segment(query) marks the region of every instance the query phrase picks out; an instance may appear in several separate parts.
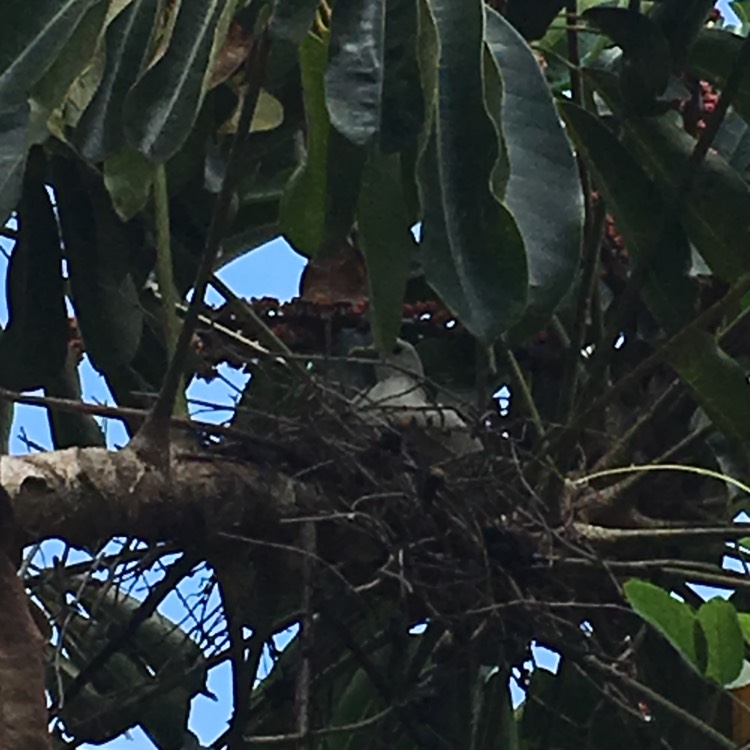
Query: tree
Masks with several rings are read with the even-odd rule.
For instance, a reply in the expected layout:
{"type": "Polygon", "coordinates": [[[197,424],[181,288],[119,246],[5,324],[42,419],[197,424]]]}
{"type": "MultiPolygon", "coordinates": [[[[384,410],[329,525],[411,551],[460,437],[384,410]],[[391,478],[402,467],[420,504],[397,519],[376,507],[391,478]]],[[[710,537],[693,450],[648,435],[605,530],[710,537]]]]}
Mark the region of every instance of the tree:
{"type": "Polygon", "coordinates": [[[748,739],[740,678],[749,631],[744,528],[731,522],[747,504],[750,415],[747,380],[750,52],[745,25],[731,33],[707,0],[614,3],[420,0],[272,0],[188,2],[11,0],[0,50],[0,215],[14,244],[7,271],[8,323],[0,338],[0,393],[6,437],[15,402],[46,408],[56,450],[1,458],[0,745],[12,749],[101,743],[138,724],[165,750],[196,746],[185,722],[210,666],[232,662],[234,718],[213,747],[400,748],[737,747],[748,739]],[[240,300],[213,274],[224,264],[280,233],[310,260],[296,301],[240,300]],[[252,374],[229,423],[217,426],[189,418],[183,388],[227,363],[252,374]],[[221,594],[221,617],[180,628],[157,612],[165,596],[195,569],[207,572],[203,603],[214,588],[221,594]],[[54,537],[88,554],[83,562],[18,567],[20,551],[54,537]],[[84,350],[116,397],[114,408],[81,403],[77,367],[84,350]],[[123,419],[132,438],[120,451],[106,449],[95,415],[123,419]],[[561,654],[558,673],[527,667],[533,640],[561,654]],[[138,599],[130,586],[159,564],[165,575],[138,599]],[[693,584],[730,588],[730,599],[701,600],[693,584]],[[276,661],[269,677],[255,684],[264,646],[276,661]],[[293,624],[298,634],[280,654],[272,636],[293,624]],[[507,690],[512,679],[525,689],[526,700],[514,710],[507,690]],[[226,298],[219,309],[202,304],[208,284],[226,298]],[[508,385],[512,402],[499,410],[491,394],[508,385]],[[393,397],[394,383],[413,383],[417,396],[393,397]]]}

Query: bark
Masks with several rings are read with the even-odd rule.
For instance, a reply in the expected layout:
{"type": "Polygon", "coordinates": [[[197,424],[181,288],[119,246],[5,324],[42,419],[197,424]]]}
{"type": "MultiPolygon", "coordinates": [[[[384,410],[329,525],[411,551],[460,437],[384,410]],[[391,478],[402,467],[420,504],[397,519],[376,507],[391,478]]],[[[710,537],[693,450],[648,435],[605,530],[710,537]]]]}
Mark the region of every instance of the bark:
{"type": "Polygon", "coordinates": [[[27,597],[21,581],[16,572],[15,560],[19,558],[12,511],[7,496],[4,492],[0,496],[0,610],[4,614],[0,618],[0,749],[5,750],[47,750],[50,746],[44,688],[44,640],[32,618],[27,597]]]}
{"type": "Polygon", "coordinates": [[[0,484],[8,493],[23,545],[51,538],[60,538],[75,546],[89,546],[117,535],[130,535],[150,541],[171,540],[184,541],[219,532],[238,533],[253,531],[253,535],[273,538],[281,520],[298,514],[314,505],[310,490],[287,476],[252,464],[226,461],[197,453],[175,452],[168,474],[149,465],[129,448],[114,452],[98,448],[73,448],[22,456],[0,456],[0,484]]]}

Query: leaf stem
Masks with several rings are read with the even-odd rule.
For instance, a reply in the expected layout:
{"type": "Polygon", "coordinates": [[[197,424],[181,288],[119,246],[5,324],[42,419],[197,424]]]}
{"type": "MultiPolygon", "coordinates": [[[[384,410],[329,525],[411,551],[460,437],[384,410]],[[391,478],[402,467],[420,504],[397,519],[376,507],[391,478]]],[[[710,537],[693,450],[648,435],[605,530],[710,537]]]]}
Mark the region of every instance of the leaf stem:
{"type": "MultiPolygon", "coordinates": [[[[180,321],[176,313],[176,308],[179,301],[174,281],[172,253],[171,249],[169,203],[165,164],[161,164],[156,167],[154,178],[154,192],[153,196],[155,213],[156,233],[156,275],[162,299],[162,311],[168,362],[174,357],[180,330],[180,321]]],[[[176,414],[187,416],[187,406],[184,394],[184,376],[181,371],[176,395],[176,414]]]]}

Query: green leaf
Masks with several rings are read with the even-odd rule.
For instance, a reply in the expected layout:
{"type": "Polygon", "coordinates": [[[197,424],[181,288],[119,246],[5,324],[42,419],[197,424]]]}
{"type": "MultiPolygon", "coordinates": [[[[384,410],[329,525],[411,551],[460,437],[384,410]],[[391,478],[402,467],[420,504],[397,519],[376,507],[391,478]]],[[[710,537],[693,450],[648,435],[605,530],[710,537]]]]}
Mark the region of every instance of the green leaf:
{"type": "Polygon", "coordinates": [[[384,66],[385,1],[381,0],[337,0],[333,13],[330,33],[329,62],[325,78],[326,101],[331,123],[338,131],[356,145],[364,145],[379,131],[381,118],[384,66]]]}
{"type": "Polygon", "coordinates": [[[697,613],[697,619],[705,634],[707,650],[707,662],[705,675],[722,685],[730,684],[739,674],[742,667],[744,652],[744,645],[742,631],[735,608],[731,603],[717,596],[701,605],[697,613]]]}
{"type": "Polygon", "coordinates": [[[299,43],[303,42],[311,28],[320,0],[275,0],[268,32],[272,38],[299,43]]]}
{"type": "Polygon", "coordinates": [[[0,225],[4,225],[10,215],[15,208],[21,191],[27,147],[26,142],[26,133],[30,115],[30,110],[26,101],[11,107],[0,111],[0,225]]]}
{"type": "Polygon", "coordinates": [[[632,257],[640,267],[647,269],[645,276],[645,297],[651,311],[663,326],[670,331],[678,330],[693,317],[697,292],[688,276],[691,260],[691,250],[684,232],[675,219],[667,216],[667,209],[658,190],[633,156],[611,131],[596,117],[573,103],[561,102],[558,106],[570,135],[595,177],[596,184],[604,195],[607,207],[614,215],[618,229],[623,234],[632,257]]]}
{"type": "MultiPolygon", "coordinates": [[[[691,157],[696,141],[687,134],[670,114],[660,117],[630,117],[624,123],[624,141],[637,160],[655,182],[666,202],[680,202],[680,218],[691,241],[714,273],[723,279],[732,282],[748,268],[750,263],[750,224],[737,222],[736,217],[750,215],[750,189],[740,176],[718,154],[708,152],[690,181],[690,192],[683,196],[688,170],[693,169],[691,157]]],[[[586,70],[586,75],[613,110],[617,110],[617,95],[613,91],[614,82],[612,77],[600,71],[586,70]]]]}
{"type": "Polygon", "coordinates": [[[12,33],[6,34],[0,47],[0,110],[27,98],[31,88],[44,74],[52,64],[88,9],[99,0],[36,0],[32,7],[24,0],[6,0],[3,4],[3,23],[12,33]]]}
{"type": "Polygon", "coordinates": [[[507,3],[506,14],[509,21],[526,39],[537,39],[543,36],[565,3],[564,0],[511,0],[507,3]]]}
{"type": "Polygon", "coordinates": [[[485,107],[482,62],[484,10],[479,0],[459,5],[448,0],[430,0],[429,5],[439,40],[437,77],[423,66],[423,88],[430,117],[428,140],[422,151],[418,171],[423,210],[421,259],[427,280],[472,333],[487,344],[494,341],[521,317],[526,306],[527,284],[526,259],[522,239],[512,215],[490,189],[490,178],[499,149],[498,135],[485,107]]]}
{"type": "Polygon", "coordinates": [[[634,579],[624,584],[625,596],[636,613],[660,632],[691,666],[701,672],[696,649],[696,616],[688,605],[675,599],[664,590],[648,582],[634,579]]]}
{"type": "Polygon", "coordinates": [[[125,132],[129,142],[146,157],[157,164],[169,159],[187,139],[200,108],[204,92],[204,83],[210,70],[209,64],[213,47],[216,24],[227,0],[208,0],[198,3],[182,2],[168,48],[163,56],[143,74],[127,95],[124,105],[125,132]]]}
{"type": "Polygon", "coordinates": [[[525,316],[527,325],[544,324],[571,286],[577,271],[580,257],[584,216],[583,201],[578,170],[570,144],[563,130],[546,82],[532,51],[516,31],[492,9],[486,8],[486,41],[503,78],[502,110],[499,115],[510,171],[504,199],[520,230],[526,251],[529,279],[529,308],[525,316]]]}
{"type": "Polygon", "coordinates": [[[8,307],[8,324],[0,336],[0,386],[15,390],[30,390],[42,386],[62,368],[67,350],[68,324],[64,301],[64,284],[62,274],[62,253],[55,214],[44,182],[45,162],[41,149],[37,149],[29,156],[18,213],[18,236],[9,263],[6,280],[6,295],[8,307]]]}
{"type": "Polygon", "coordinates": [[[480,670],[476,696],[474,737],[472,744],[473,750],[520,750],[518,727],[514,715],[509,687],[509,672],[498,668],[482,667],[480,670]]]}
{"type": "Polygon", "coordinates": [[[122,110],[127,92],[138,76],[145,62],[149,49],[149,41],[153,33],[158,0],[135,0],[108,25],[105,37],[106,62],[101,82],[96,92],[79,119],[73,137],[73,142],[88,160],[99,163],[123,147],[125,139],[123,129],[122,110]]]}
{"type": "Polygon", "coordinates": [[[90,64],[98,43],[108,9],[108,3],[100,0],[92,5],[83,16],[53,64],[35,85],[32,92],[34,99],[48,109],[51,110],[60,104],[71,85],[81,72],[90,64]]]}
{"type": "MultiPolygon", "coordinates": [[[[738,621],[743,635],[744,641],[748,644],[750,644],[750,613],[741,612],[737,614],[738,621]]],[[[738,542],[745,548],[750,549],[750,538],[744,538],[738,542]]]]}
{"type": "MultiPolygon", "coordinates": [[[[690,248],[680,225],[668,217],[667,208],[656,187],[643,171],[634,157],[607,127],[591,114],[571,103],[560,103],[560,110],[571,136],[592,171],[630,251],[637,263],[646,269],[644,295],[650,310],[668,332],[677,332],[690,321],[696,312],[697,293],[689,276],[690,248]]],[[[750,439],[750,403],[746,397],[747,386],[744,369],[717,346],[713,336],[705,332],[690,329],[681,335],[665,353],[666,358],[693,391],[696,398],[721,430],[743,440],[750,439]]]]}
{"type": "Polygon", "coordinates": [[[418,7],[414,0],[386,0],[384,71],[380,133],[381,148],[384,153],[414,148],[424,120],[424,99],[421,89],[420,74],[417,56],[417,27],[418,7]]]}
{"type": "Polygon", "coordinates": [[[111,156],[105,161],[103,169],[104,183],[111,198],[113,206],[121,218],[126,221],[137,215],[145,206],[150,196],[155,172],[155,165],[132,148],[126,147],[123,150],[111,156]]]}
{"type": "Polygon", "coordinates": [[[747,168],[750,163],[750,125],[734,111],[730,110],[723,120],[712,145],[718,152],[744,179],[747,175],[747,168]]]}
{"type": "MultiPolygon", "coordinates": [[[[736,62],[742,45],[745,41],[742,37],[723,30],[713,29],[703,29],[698,37],[691,51],[688,62],[691,69],[698,76],[709,81],[719,88],[723,87],[736,62]]],[[[750,76],[744,74],[739,83],[738,89],[732,100],[732,106],[744,119],[750,121],[750,76]]]]}
{"type": "Polygon", "coordinates": [[[326,205],[327,179],[326,170],[330,125],[325,103],[324,76],[327,60],[327,42],[310,33],[299,47],[299,58],[307,126],[307,147],[305,160],[291,178],[280,207],[280,219],[281,229],[292,246],[300,252],[313,257],[322,243],[326,217],[326,205]]]}
{"type": "MultiPolygon", "coordinates": [[[[60,411],[48,406],[47,414],[53,445],[58,450],[76,446],[81,447],[93,446],[106,448],[106,441],[103,433],[94,417],[87,413],[60,411]]],[[[78,367],[78,354],[74,347],[69,344],[66,359],[59,373],[47,380],[44,390],[45,396],[80,401],[82,397],[78,367]]]]}
{"type": "Polygon", "coordinates": [[[297,251],[312,257],[331,250],[336,251],[351,228],[359,192],[361,173],[366,157],[366,150],[353,144],[331,128],[325,102],[324,83],[327,55],[327,42],[310,33],[299,49],[300,64],[307,122],[307,147],[305,159],[290,179],[281,202],[279,215],[282,232],[297,251]]]}
{"type": "Polygon", "coordinates": [[[58,208],[68,266],[72,300],[87,352],[94,366],[104,374],[132,361],[141,340],[144,313],[133,276],[133,245],[137,246],[133,236],[134,228],[122,224],[112,208],[106,190],[92,175],[76,165],[61,159],[55,161],[53,175],[58,201],[58,208]]]}
{"type": "MultiPolygon", "coordinates": [[[[694,179],[680,215],[691,241],[714,273],[730,282],[746,271],[750,263],[750,224],[737,221],[737,217],[750,215],[750,188],[719,154],[709,152],[704,158],[694,179]]],[[[625,127],[625,143],[631,146],[636,157],[651,173],[665,194],[672,197],[680,189],[686,174],[695,142],[677,123],[665,118],[632,118],[625,127]]]]}
{"type": "Polygon", "coordinates": [[[659,27],[670,45],[672,57],[676,65],[681,65],[684,61],[696,39],[703,29],[711,11],[715,4],[715,0],[661,0],[652,4],[649,16],[659,27]]]}
{"type": "Polygon", "coordinates": [[[657,24],[648,17],[627,8],[595,7],[584,12],[582,17],[613,40],[623,50],[622,67],[620,74],[620,82],[624,95],[633,105],[648,105],[649,101],[663,93],[666,88],[671,70],[671,57],[669,45],[657,24]]]}
{"type": "Polygon", "coordinates": [[[667,351],[667,359],[692,390],[694,396],[705,410],[718,429],[744,443],[750,440],[750,403],[747,398],[747,370],[720,348],[713,335],[705,331],[691,331],[681,336],[667,351]]]}
{"type": "Polygon", "coordinates": [[[373,146],[364,170],[358,205],[358,217],[359,239],[366,260],[370,294],[370,321],[375,344],[382,353],[391,350],[401,328],[404,295],[410,262],[414,254],[415,246],[405,209],[406,204],[401,179],[400,161],[397,154],[384,156],[373,146]]]}

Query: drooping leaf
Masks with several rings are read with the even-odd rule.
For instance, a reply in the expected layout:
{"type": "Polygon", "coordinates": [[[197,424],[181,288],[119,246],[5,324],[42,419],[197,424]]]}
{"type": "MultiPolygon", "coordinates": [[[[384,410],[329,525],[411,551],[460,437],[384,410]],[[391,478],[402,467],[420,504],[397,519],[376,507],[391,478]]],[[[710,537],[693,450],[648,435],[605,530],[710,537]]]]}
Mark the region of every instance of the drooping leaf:
{"type": "Polygon", "coordinates": [[[529,40],[538,39],[542,37],[557,14],[564,5],[564,0],[508,0],[506,14],[509,21],[523,37],[529,40]]]}
{"type": "MultiPolygon", "coordinates": [[[[692,48],[688,62],[691,69],[699,76],[720,88],[725,84],[727,79],[736,63],[741,47],[745,41],[742,37],[723,30],[713,29],[703,29],[697,38],[692,48]]],[[[732,100],[732,105],[745,120],[750,121],[750,77],[743,75],[739,83],[738,89],[732,100]]]]}
{"type": "Polygon", "coordinates": [[[16,206],[21,189],[26,158],[26,133],[30,114],[29,105],[25,101],[12,107],[0,111],[0,225],[4,225],[8,217],[16,206]]]}
{"type": "Polygon", "coordinates": [[[84,176],[79,167],[61,159],[56,162],[53,174],[59,202],[58,208],[65,247],[73,303],[88,356],[101,373],[131,362],[139,345],[143,326],[143,313],[131,269],[133,258],[128,229],[122,224],[110,205],[106,191],[89,176],[84,176]]]}
{"type": "MultiPolygon", "coordinates": [[[[590,167],[634,259],[646,269],[644,297],[656,319],[669,332],[680,330],[694,315],[697,308],[696,290],[687,274],[690,264],[690,248],[680,225],[672,218],[658,190],[622,143],[594,116],[570,103],[564,103],[559,106],[571,136],[590,167]]],[[[713,336],[703,331],[687,329],[665,353],[666,359],[693,390],[695,397],[718,426],[728,435],[744,439],[749,438],[750,403],[746,397],[747,387],[741,366],[719,348],[713,336]]]]}
{"type": "Polygon", "coordinates": [[[657,188],[628,150],[606,126],[590,113],[570,102],[561,102],[559,109],[574,142],[595,176],[597,185],[605,197],[607,207],[612,213],[636,264],[645,270],[645,297],[653,314],[667,330],[674,331],[683,326],[695,313],[696,290],[688,276],[691,259],[690,246],[681,225],[667,214],[668,210],[657,188]]]}
{"type": "Polygon", "coordinates": [[[332,17],[328,67],[326,73],[326,102],[332,126],[356,145],[364,145],[380,129],[384,70],[385,3],[381,0],[337,0],[332,17]]]}
{"type": "Polygon", "coordinates": [[[15,390],[30,390],[42,386],[61,369],[67,352],[68,324],[64,301],[64,284],[62,276],[62,254],[56,219],[45,184],[45,161],[41,150],[34,150],[28,161],[18,213],[18,237],[11,255],[6,280],[6,296],[8,308],[8,324],[0,336],[0,385],[15,390]]]}
{"type": "Polygon", "coordinates": [[[142,75],[126,96],[124,106],[125,130],[129,143],[154,163],[164,162],[177,151],[187,138],[200,108],[208,73],[216,26],[227,0],[206,0],[206,2],[181,4],[169,45],[164,55],[142,75]]]}
{"type": "Polygon", "coordinates": [[[330,126],[325,102],[324,79],[327,57],[327,42],[312,34],[308,35],[298,49],[307,124],[307,147],[305,160],[291,178],[280,207],[280,221],[282,230],[294,248],[308,255],[314,255],[321,245],[324,232],[327,184],[326,171],[330,126]]]}
{"type": "Polygon", "coordinates": [[[100,0],[90,7],[80,20],[52,65],[38,82],[34,86],[32,92],[34,99],[50,111],[60,103],[76,77],[90,64],[100,36],[108,9],[108,3],[100,0]]]}
{"type": "Polygon", "coordinates": [[[715,0],[664,0],[653,3],[649,13],[650,17],[659,27],[670,45],[672,57],[676,64],[680,65],[688,55],[696,39],[703,29],[711,11],[715,4],[715,0]]]}
{"type": "Polygon", "coordinates": [[[588,8],[583,14],[582,18],[610,37],[623,51],[620,70],[620,87],[629,112],[648,112],[654,99],[663,93],[666,88],[671,70],[671,57],[669,44],[656,23],[647,16],[627,8],[600,7],[588,8]]]}
{"type": "Polygon", "coordinates": [[[381,148],[384,153],[413,148],[423,123],[424,115],[424,98],[422,94],[417,54],[417,3],[412,0],[386,0],[384,63],[385,67],[383,84],[380,132],[381,148]]]}
{"type": "Polygon", "coordinates": [[[719,430],[743,443],[750,439],[750,405],[746,397],[748,388],[746,369],[719,347],[714,336],[704,331],[692,331],[684,333],[668,350],[666,358],[692,390],[694,395],[719,430]]]}
{"type": "Polygon", "coordinates": [[[723,120],[712,146],[745,180],[749,176],[747,170],[750,165],[750,125],[734,111],[729,111],[723,120]]]}
{"type": "Polygon", "coordinates": [[[298,252],[313,257],[319,254],[337,250],[351,228],[359,190],[361,172],[366,156],[365,149],[354,145],[331,127],[325,103],[324,79],[327,55],[327,41],[310,33],[299,49],[300,63],[307,121],[307,148],[304,160],[289,180],[279,210],[281,229],[288,241],[298,252]]]}
{"type": "Polygon", "coordinates": [[[472,333],[486,343],[494,341],[521,317],[526,305],[527,270],[522,238],[511,213],[490,190],[490,178],[498,151],[498,135],[485,107],[482,74],[483,5],[479,2],[457,5],[447,0],[429,0],[430,21],[423,12],[420,22],[434,23],[439,41],[437,78],[428,73],[423,79],[427,111],[431,112],[429,138],[422,150],[418,175],[423,208],[421,261],[428,281],[472,333]]]}
{"type": "Polygon", "coordinates": [[[122,110],[126,94],[141,70],[149,50],[149,41],[153,33],[158,0],[135,0],[108,25],[105,38],[106,62],[102,80],[95,94],[82,114],[75,129],[73,140],[84,156],[91,161],[98,163],[124,146],[125,138],[123,129],[122,110]]]}
{"type": "MultiPolygon", "coordinates": [[[[92,415],[73,411],[60,411],[47,406],[47,414],[53,445],[58,450],[76,446],[81,447],[91,446],[106,447],[105,437],[96,420],[92,415]]],[[[77,350],[78,342],[71,340],[68,345],[66,359],[58,374],[47,380],[44,390],[45,396],[80,401],[82,396],[78,367],[79,351],[77,350]]]]}
{"type": "Polygon", "coordinates": [[[360,243],[366,260],[370,294],[371,327],[376,346],[382,352],[390,352],[401,328],[403,301],[410,261],[414,254],[415,245],[406,213],[401,176],[400,162],[397,154],[384,156],[373,146],[363,173],[357,213],[360,243]]]}
{"type": "Polygon", "coordinates": [[[301,43],[311,28],[320,0],[274,0],[269,30],[270,35],[274,38],[289,41],[296,43],[301,43]]]}
{"type": "Polygon", "coordinates": [[[505,669],[482,667],[479,672],[479,684],[476,691],[476,704],[475,713],[477,717],[475,724],[473,746],[477,750],[520,750],[518,726],[514,716],[509,687],[509,674],[505,669]]]}
{"type": "Polygon", "coordinates": [[[101,0],[40,0],[31,7],[23,0],[7,0],[3,4],[3,21],[12,33],[6,34],[0,47],[0,110],[26,99],[31,88],[54,62],[57,56],[89,8],[101,0]]]}
{"type": "Polygon", "coordinates": [[[742,667],[744,652],[744,641],[736,610],[730,602],[717,597],[706,602],[698,608],[697,619],[705,635],[707,653],[706,676],[723,686],[732,682],[739,674],[742,667]]]}
{"type": "Polygon", "coordinates": [[[122,220],[126,221],[134,217],[146,204],[150,196],[156,167],[140,153],[129,147],[125,147],[119,152],[106,159],[103,169],[104,183],[111,198],[113,206],[122,220]]]}
{"type": "Polygon", "coordinates": [[[661,633],[691,666],[701,672],[696,646],[696,616],[688,605],[670,596],[668,592],[646,581],[633,579],[623,585],[626,598],[637,614],[661,633]]]}
{"type": "MultiPolygon", "coordinates": [[[[680,218],[691,241],[714,273],[727,281],[733,281],[747,269],[750,262],[750,223],[737,222],[735,217],[750,215],[750,188],[735,171],[716,153],[707,153],[696,172],[688,178],[688,171],[693,169],[691,158],[696,141],[685,132],[670,114],[659,117],[629,117],[624,124],[624,141],[638,161],[655,182],[665,200],[680,207],[680,218]]],[[[613,78],[601,71],[586,70],[586,79],[591,81],[610,107],[616,111],[618,107],[617,95],[613,91],[613,78]]]]}
{"type": "Polygon", "coordinates": [[[502,110],[499,117],[510,170],[504,200],[517,224],[523,238],[529,274],[529,308],[526,314],[526,325],[543,325],[569,289],[577,271],[580,257],[584,215],[582,194],[577,166],[568,140],[562,128],[547,85],[532,50],[501,16],[487,7],[485,39],[503,78],[502,110]]]}

